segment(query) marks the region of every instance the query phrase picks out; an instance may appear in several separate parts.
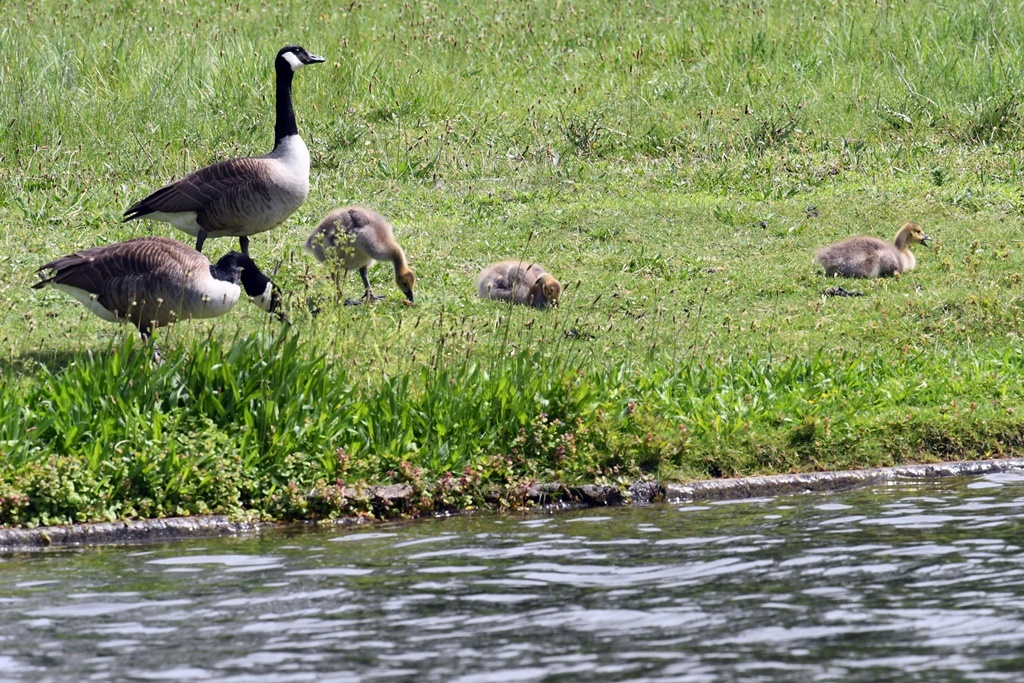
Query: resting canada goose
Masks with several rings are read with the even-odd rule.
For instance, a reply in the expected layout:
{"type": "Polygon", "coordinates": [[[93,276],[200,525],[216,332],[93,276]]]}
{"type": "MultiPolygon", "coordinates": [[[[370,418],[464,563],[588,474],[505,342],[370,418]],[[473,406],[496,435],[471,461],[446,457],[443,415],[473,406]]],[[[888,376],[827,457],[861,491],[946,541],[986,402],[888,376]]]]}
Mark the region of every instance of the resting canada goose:
{"type": "Polygon", "coordinates": [[[277,94],[274,150],[265,156],[230,159],[201,168],[179,180],[163,187],[126,210],[124,221],[146,218],[167,222],[196,238],[196,250],[201,251],[206,237],[238,236],[242,254],[248,255],[248,236],[274,228],[300,207],[308,196],[310,158],[308,150],[298,133],[291,97],[292,74],[304,65],[326,61],[323,57],[311,54],[300,46],[287,46],[280,50],[275,61],[277,94]]]}
{"type": "Polygon", "coordinates": [[[529,305],[540,308],[558,305],[562,289],[560,283],[540,265],[523,261],[508,260],[492,264],[482,271],[478,277],[478,297],[529,305]]]}
{"type": "Polygon", "coordinates": [[[248,256],[235,252],[227,253],[214,265],[203,255],[182,242],[164,237],[142,237],[123,242],[85,249],[42,265],[37,271],[43,279],[32,286],[37,289],[49,285],[71,295],[99,317],[107,321],[134,324],[144,339],[148,339],[152,329],[183,319],[217,317],[229,311],[240,298],[239,282],[256,304],[268,312],[278,310],[281,301],[280,292],[248,256]]]}
{"type": "Polygon", "coordinates": [[[888,276],[913,270],[916,265],[916,260],[910,249],[913,244],[921,243],[927,246],[927,241],[931,239],[917,223],[909,222],[900,227],[893,244],[871,236],[856,236],[821,249],[815,253],[815,261],[824,268],[826,276],[840,275],[845,277],[868,278],[888,276]]]}
{"type": "Polygon", "coordinates": [[[343,207],[331,211],[310,234],[304,246],[318,261],[332,264],[336,277],[346,275],[348,271],[358,269],[365,288],[364,298],[345,300],[347,306],[384,298],[373,294],[368,279],[368,268],[378,261],[390,261],[394,264],[395,281],[410,303],[414,300],[415,275],[408,265],[404,252],[395,239],[392,227],[385,218],[375,211],[362,207],[343,207]]]}

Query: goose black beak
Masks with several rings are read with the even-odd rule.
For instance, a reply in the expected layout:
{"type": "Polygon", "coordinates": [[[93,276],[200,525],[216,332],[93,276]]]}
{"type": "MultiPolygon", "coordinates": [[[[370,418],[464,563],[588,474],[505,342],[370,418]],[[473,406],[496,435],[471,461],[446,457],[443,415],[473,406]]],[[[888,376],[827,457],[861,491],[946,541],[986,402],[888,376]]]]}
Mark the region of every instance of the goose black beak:
{"type": "Polygon", "coordinates": [[[325,57],[309,53],[308,52],[308,63],[322,63],[326,61],[325,57]]]}

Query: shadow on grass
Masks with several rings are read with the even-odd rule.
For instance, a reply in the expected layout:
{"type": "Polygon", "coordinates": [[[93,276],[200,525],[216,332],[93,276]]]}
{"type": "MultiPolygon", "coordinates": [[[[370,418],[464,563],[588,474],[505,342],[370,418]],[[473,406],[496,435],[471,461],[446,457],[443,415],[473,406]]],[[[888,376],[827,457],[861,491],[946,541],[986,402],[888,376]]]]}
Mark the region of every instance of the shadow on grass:
{"type": "MultiPolygon", "coordinates": [[[[57,374],[76,362],[94,356],[105,357],[113,354],[122,349],[126,341],[123,335],[115,333],[109,333],[103,336],[105,344],[96,348],[58,349],[37,349],[24,352],[12,358],[7,368],[13,373],[30,375],[37,373],[42,367],[51,374],[57,374]]],[[[145,346],[136,341],[133,353],[141,353],[152,354],[152,348],[145,346]]]]}
{"type": "Polygon", "coordinates": [[[32,350],[24,353],[14,358],[9,367],[11,371],[20,374],[31,374],[39,370],[39,366],[43,366],[52,374],[58,373],[77,360],[84,356],[84,352],[73,350],[32,350]]]}

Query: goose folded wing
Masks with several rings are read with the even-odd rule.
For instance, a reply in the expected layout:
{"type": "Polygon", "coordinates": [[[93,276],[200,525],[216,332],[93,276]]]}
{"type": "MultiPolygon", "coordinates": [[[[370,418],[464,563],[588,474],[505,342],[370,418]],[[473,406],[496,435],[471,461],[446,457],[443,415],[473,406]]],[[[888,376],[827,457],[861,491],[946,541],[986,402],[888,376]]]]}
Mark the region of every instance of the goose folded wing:
{"type": "Polygon", "coordinates": [[[129,208],[124,214],[127,220],[156,212],[168,213],[201,212],[213,206],[233,203],[250,192],[253,184],[261,182],[266,174],[256,159],[241,158],[223,161],[197,170],[177,181],[162,187],[129,208]]]}
{"type": "Polygon", "coordinates": [[[176,241],[164,238],[140,238],[121,243],[85,249],[52,261],[40,267],[37,272],[49,274],[33,287],[38,288],[51,283],[71,286],[98,295],[113,281],[127,277],[159,277],[163,275],[187,273],[206,265],[193,254],[188,246],[176,241]]]}

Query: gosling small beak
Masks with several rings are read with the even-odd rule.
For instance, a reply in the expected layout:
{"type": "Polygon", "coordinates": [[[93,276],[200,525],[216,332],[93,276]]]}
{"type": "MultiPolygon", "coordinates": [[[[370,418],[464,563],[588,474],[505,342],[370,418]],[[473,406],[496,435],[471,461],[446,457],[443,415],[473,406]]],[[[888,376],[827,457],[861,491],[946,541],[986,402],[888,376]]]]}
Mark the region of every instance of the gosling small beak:
{"type": "Polygon", "coordinates": [[[410,304],[415,302],[414,301],[414,296],[412,292],[410,292],[406,294],[406,296],[410,304]]]}
{"type": "Polygon", "coordinates": [[[928,242],[933,239],[928,235],[926,234],[922,236],[921,240],[921,244],[926,247],[930,247],[928,243],[928,242]]]}

